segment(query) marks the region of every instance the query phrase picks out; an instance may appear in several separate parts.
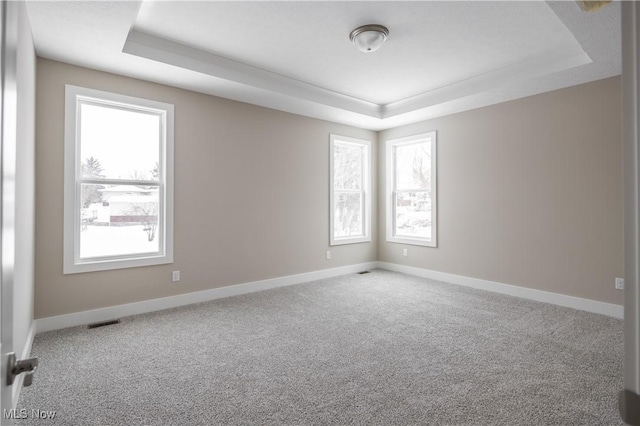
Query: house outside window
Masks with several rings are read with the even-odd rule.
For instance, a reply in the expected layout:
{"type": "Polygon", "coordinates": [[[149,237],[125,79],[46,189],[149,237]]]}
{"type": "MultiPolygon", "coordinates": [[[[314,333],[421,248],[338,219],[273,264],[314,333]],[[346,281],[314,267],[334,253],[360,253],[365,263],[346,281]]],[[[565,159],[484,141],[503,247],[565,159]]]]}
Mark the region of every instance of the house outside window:
{"type": "Polygon", "coordinates": [[[101,91],[66,85],[65,128],[64,254],[64,274],[171,263],[173,258],[173,105],[101,91]]]}
{"type": "Polygon", "coordinates": [[[393,242],[433,247],[437,247],[436,146],[436,131],[388,141],[386,145],[386,181],[387,185],[386,198],[386,241],[393,242]]]}
{"type": "Polygon", "coordinates": [[[371,141],[330,134],[330,246],[345,244],[371,242],[371,141]]]}

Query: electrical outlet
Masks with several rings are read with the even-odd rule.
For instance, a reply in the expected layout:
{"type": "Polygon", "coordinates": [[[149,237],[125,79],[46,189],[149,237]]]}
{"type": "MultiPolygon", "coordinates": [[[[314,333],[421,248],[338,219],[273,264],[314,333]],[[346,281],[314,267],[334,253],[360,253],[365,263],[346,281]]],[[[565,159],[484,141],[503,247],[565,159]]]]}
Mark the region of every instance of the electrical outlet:
{"type": "Polygon", "coordinates": [[[331,258],[331,253],[330,251],[326,251],[326,260],[330,260],[331,258]]]}
{"type": "Polygon", "coordinates": [[[405,248],[403,250],[403,256],[407,257],[408,255],[408,250],[409,249],[405,248]]]}
{"type": "Polygon", "coordinates": [[[624,290],[624,278],[615,278],[615,288],[618,290],[624,290]]]}
{"type": "Polygon", "coordinates": [[[172,280],[173,282],[177,282],[180,281],[180,271],[178,270],[174,271],[172,271],[172,280]]]}

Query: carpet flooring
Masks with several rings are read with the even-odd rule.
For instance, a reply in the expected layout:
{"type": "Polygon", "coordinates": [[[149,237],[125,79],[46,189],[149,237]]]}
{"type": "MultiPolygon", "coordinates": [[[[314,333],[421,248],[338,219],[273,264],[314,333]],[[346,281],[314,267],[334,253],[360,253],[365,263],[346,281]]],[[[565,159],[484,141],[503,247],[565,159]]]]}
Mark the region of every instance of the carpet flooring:
{"type": "Polygon", "coordinates": [[[32,352],[41,359],[32,387],[23,389],[17,409],[25,408],[29,414],[16,425],[329,425],[620,425],[616,397],[623,384],[623,322],[612,318],[381,270],[362,275],[355,274],[121,319],[122,323],[95,329],[78,327],[36,335],[32,352]],[[56,411],[53,419],[35,419],[31,410],[56,411]]]}

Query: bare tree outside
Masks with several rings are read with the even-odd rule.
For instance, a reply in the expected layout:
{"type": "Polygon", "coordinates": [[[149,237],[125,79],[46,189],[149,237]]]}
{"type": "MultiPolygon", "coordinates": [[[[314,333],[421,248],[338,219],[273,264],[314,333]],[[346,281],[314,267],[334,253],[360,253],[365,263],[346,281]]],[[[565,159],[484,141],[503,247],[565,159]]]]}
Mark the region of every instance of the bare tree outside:
{"type": "Polygon", "coordinates": [[[416,149],[413,160],[413,180],[418,184],[417,188],[431,188],[431,154],[429,149],[428,151],[428,144],[424,143],[416,146],[416,149]]]}
{"type": "Polygon", "coordinates": [[[132,206],[131,215],[138,219],[138,223],[142,224],[144,230],[147,234],[147,238],[149,242],[153,241],[155,239],[158,223],[158,206],[156,202],[145,203],[135,204],[132,206]]]}
{"type": "Polygon", "coordinates": [[[348,144],[336,144],[334,155],[334,191],[336,195],[334,203],[334,236],[341,237],[363,234],[363,199],[362,201],[364,151],[362,147],[348,144]]]}

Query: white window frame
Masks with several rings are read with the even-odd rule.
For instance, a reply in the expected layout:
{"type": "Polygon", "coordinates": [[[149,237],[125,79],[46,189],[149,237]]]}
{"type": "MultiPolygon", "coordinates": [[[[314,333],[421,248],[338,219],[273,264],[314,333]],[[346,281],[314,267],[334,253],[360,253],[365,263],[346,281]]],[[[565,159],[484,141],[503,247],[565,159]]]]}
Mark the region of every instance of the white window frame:
{"type": "Polygon", "coordinates": [[[174,150],[174,106],[170,104],[70,85],[65,85],[65,139],[64,162],[64,231],[63,274],[70,274],[173,263],[173,210],[174,190],[173,186],[174,174],[173,166],[174,150]],[[101,179],[96,183],[81,176],[80,141],[79,135],[80,125],[80,106],[83,102],[115,108],[145,112],[159,115],[161,119],[161,134],[159,158],[159,180],[151,182],[119,179],[101,179]],[[81,183],[120,184],[143,184],[148,183],[158,186],[159,203],[158,222],[158,234],[159,252],[125,255],[109,256],[86,259],[80,259],[80,241],[81,223],[79,203],[81,202],[81,183]]]}
{"type": "Polygon", "coordinates": [[[330,199],[329,224],[330,246],[334,246],[348,244],[371,242],[371,169],[371,151],[372,141],[331,134],[330,139],[330,199]],[[361,190],[336,190],[334,183],[334,164],[335,148],[337,144],[349,145],[363,147],[363,180],[361,190]],[[362,214],[363,226],[363,235],[343,237],[336,237],[334,234],[335,199],[337,193],[354,192],[361,193],[363,210],[362,214]]]}
{"type": "MultiPolygon", "coordinates": [[[[435,131],[429,132],[387,141],[386,148],[386,241],[390,242],[431,247],[437,247],[437,140],[435,131]],[[431,186],[430,190],[431,194],[432,218],[432,235],[431,239],[417,237],[395,236],[396,204],[397,193],[395,180],[396,174],[395,147],[423,143],[425,142],[431,142],[431,186]]],[[[412,189],[410,190],[402,190],[402,192],[423,192],[423,189],[412,189]]]]}

